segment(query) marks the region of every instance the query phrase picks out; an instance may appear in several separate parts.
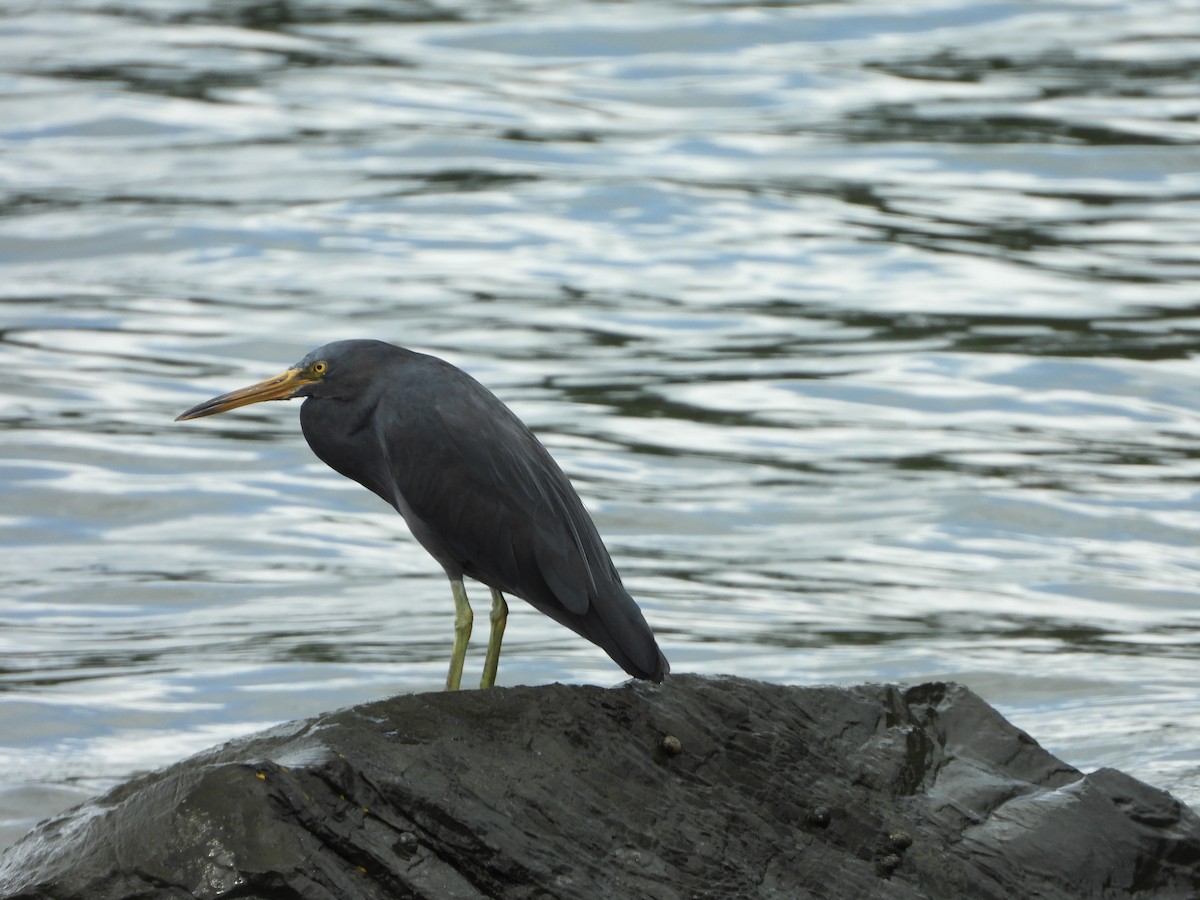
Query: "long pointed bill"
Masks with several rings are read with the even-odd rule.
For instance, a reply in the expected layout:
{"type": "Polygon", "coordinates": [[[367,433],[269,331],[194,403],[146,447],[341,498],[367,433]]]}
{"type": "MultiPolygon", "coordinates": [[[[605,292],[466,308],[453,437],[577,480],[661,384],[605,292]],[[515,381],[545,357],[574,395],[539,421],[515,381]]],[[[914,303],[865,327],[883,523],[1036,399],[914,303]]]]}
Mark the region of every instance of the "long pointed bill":
{"type": "Polygon", "coordinates": [[[189,420],[214,415],[247,405],[263,401],[290,399],[298,389],[319,379],[308,376],[300,369],[294,368],[256,384],[215,397],[195,406],[178,416],[175,421],[189,420]]]}

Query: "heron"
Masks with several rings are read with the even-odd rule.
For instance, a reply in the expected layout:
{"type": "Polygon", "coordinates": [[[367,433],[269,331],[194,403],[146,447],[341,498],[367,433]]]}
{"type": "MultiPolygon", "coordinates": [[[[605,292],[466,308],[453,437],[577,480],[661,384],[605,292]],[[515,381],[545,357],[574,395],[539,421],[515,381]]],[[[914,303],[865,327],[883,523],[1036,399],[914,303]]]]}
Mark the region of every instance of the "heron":
{"type": "Polygon", "coordinates": [[[455,607],[454,636],[446,690],[459,690],[474,617],[463,582],[466,576],[491,589],[490,633],[480,685],[489,689],[495,682],[508,611],[505,595],[516,596],[601,648],[632,677],[661,683],[670,667],[640,609],[626,589],[606,547],[571,482],[535,435],[499,398],[467,373],[442,359],[377,340],[343,340],[323,345],[277,376],[202,402],[178,416],[176,422],[206,417],[262,401],[304,398],[299,412],[302,432],[314,454],[335,471],[367,488],[397,510],[413,535],[448,576],[455,607]]]}

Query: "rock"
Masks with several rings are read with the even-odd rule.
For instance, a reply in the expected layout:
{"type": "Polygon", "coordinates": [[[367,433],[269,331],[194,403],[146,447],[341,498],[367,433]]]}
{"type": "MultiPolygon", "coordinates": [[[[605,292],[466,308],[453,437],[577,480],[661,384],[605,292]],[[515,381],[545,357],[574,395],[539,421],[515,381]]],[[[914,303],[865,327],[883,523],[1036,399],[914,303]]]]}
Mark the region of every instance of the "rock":
{"type": "Polygon", "coordinates": [[[679,675],[658,686],[635,682],[613,689],[562,685],[393,697],[248,736],[141,777],[44,824],[10,849],[0,866],[0,896],[7,898],[322,898],[736,898],[1088,898],[1200,896],[1200,817],[1171,796],[1108,768],[1086,776],[1055,758],[961,685],[792,687],[736,679],[679,675]]]}

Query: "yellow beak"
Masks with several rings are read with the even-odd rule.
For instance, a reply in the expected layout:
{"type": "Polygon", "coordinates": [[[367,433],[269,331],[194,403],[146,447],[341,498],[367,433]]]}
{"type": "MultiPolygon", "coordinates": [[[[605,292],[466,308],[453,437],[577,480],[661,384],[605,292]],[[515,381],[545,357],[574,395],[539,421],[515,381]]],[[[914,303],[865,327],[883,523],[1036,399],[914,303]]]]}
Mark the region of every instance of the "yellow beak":
{"type": "Polygon", "coordinates": [[[255,384],[213,398],[194,406],[177,417],[175,421],[189,420],[222,413],[239,407],[263,401],[289,399],[303,386],[321,380],[317,377],[307,375],[300,369],[290,369],[278,375],[255,384]]]}

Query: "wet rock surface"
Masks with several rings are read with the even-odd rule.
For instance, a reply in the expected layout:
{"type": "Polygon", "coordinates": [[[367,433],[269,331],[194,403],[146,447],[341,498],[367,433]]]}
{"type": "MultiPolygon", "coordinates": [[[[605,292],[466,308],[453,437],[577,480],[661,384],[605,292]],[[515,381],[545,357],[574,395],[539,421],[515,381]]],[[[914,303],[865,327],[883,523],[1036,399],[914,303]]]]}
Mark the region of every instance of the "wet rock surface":
{"type": "Polygon", "coordinates": [[[631,684],[611,689],[565,685],[401,696],[286,725],[224,745],[142,777],[44,824],[8,851],[0,865],[0,898],[426,898],[735,897],[966,898],[1194,897],[1200,895],[1200,817],[1169,795],[1111,769],[1084,775],[1045,751],[960,685],[791,687],[738,679],[680,675],[660,686],[631,684]]]}

